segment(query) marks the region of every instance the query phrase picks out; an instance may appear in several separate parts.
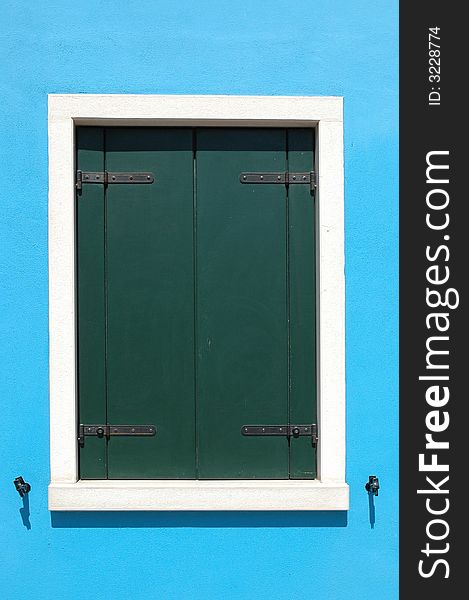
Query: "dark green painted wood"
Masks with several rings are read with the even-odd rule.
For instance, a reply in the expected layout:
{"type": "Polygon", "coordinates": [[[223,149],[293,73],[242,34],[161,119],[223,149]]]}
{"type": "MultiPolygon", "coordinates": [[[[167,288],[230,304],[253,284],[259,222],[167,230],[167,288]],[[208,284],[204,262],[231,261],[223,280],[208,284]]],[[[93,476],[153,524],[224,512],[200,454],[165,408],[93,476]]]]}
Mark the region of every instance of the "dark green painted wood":
{"type": "Polygon", "coordinates": [[[132,185],[85,185],[77,200],[79,410],[80,422],[122,424],[155,424],[159,431],[155,438],[87,438],[79,457],[81,478],[273,478],[315,478],[316,451],[306,436],[289,441],[282,437],[243,437],[239,431],[244,424],[312,423],[316,422],[314,197],[304,185],[273,185],[239,184],[241,171],[305,171],[313,168],[313,131],[304,129],[196,129],[196,162],[193,145],[193,130],[186,128],[77,128],[77,167],[93,171],[153,171],[156,179],[153,185],[132,185]]]}
{"type": "MultiPolygon", "coordinates": [[[[78,323],[78,372],[79,418],[84,423],[106,423],[105,348],[104,233],[104,187],[99,185],[86,185],[77,195],[76,221],[77,225],[77,297],[78,323]]],[[[104,167],[104,133],[102,128],[80,127],[77,131],[77,168],[92,171],[102,171],[104,167]]],[[[106,442],[97,438],[87,438],[86,445],[79,451],[80,475],[81,479],[103,479],[107,477],[106,456],[106,442]]]]}
{"type": "Polygon", "coordinates": [[[106,195],[107,215],[107,338],[108,418],[111,424],[154,424],[158,428],[156,437],[110,437],[108,454],[108,478],[195,478],[194,319],[193,192],[193,151],[192,130],[187,128],[107,128],[106,133],[106,169],[110,171],[152,171],[156,181],[150,185],[113,184],[108,186],[106,195]]]}
{"type": "Polygon", "coordinates": [[[243,171],[276,171],[286,169],[286,136],[284,129],[201,129],[197,131],[196,189],[197,205],[197,388],[198,478],[288,478],[288,441],[282,437],[243,437],[239,430],[243,424],[281,424],[287,422],[287,375],[288,355],[287,351],[286,302],[286,191],[283,185],[259,185],[239,184],[239,174],[243,171]]]}
{"type": "MultiPolygon", "coordinates": [[[[310,193],[309,186],[291,185],[288,191],[289,267],[290,361],[290,396],[289,401],[290,423],[316,423],[316,360],[315,251],[315,197],[310,193]]],[[[309,171],[313,169],[314,161],[314,132],[310,129],[288,129],[288,169],[293,172],[309,171]]],[[[290,441],[290,478],[316,478],[316,450],[308,437],[300,437],[290,441]]]]}

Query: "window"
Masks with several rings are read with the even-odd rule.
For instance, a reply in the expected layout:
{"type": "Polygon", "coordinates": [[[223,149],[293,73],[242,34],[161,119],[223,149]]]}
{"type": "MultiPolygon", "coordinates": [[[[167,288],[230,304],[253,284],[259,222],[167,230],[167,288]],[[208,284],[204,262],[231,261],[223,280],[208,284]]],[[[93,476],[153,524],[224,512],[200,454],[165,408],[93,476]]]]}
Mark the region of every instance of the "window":
{"type": "Polygon", "coordinates": [[[347,509],[348,489],[344,479],[344,401],[342,121],[341,98],[271,98],[128,96],[82,96],[50,96],[50,295],[51,477],[49,504],[50,510],[347,509]],[[136,180],[114,184],[111,177],[129,172],[136,180]],[[83,172],[81,190],[75,192],[75,170],[83,172]],[[110,184],[88,182],[107,172],[110,184]],[[319,175],[319,193],[312,193],[313,172],[319,175]],[[305,182],[283,181],[298,174],[305,182]]]}

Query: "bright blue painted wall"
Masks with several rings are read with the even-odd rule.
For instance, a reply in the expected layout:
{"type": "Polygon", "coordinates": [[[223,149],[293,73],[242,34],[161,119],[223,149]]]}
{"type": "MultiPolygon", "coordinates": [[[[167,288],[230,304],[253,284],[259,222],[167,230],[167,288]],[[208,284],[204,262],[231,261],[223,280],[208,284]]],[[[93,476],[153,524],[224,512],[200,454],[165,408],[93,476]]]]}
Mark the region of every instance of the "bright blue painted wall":
{"type": "Polygon", "coordinates": [[[5,600],[16,598],[18,584],[27,587],[22,596],[39,600],[79,598],[84,594],[116,600],[159,598],[200,600],[317,598],[324,600],[388,600],[397,598],[398,529],[397,414],[397,162],[398,140],[397,73],[397,0],[178,0],[99,0],[3,0],[1,7],[0,46],[0,225],[0,597],[5,600]],[[47,189],[47,94],[51,92],[304,95],[343,95],[345,99],[346,252],[347,301],[347,479],[351,487],[350,513],[266,514],[61,514],[52,520],[47,508],[48,460],[47,189]],[[30,482],[30,531],[24,526],[19,510],[23,505],[11,482],[20,473],[30,482]],[[382,490],[376,501],[376,525],[370,528],[368,498],[363,488],[369,474],[379,474],[382,490]]]}

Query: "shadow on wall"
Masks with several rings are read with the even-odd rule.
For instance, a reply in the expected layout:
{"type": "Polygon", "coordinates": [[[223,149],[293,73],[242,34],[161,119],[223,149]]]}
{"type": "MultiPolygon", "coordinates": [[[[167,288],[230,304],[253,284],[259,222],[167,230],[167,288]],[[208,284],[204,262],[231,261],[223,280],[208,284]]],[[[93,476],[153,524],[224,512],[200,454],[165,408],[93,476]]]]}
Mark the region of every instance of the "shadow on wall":
{"type": "Polygon", "coordinates": [[[18,509],[23,523],[27,530],[31,530],[30,513],[29,499],[29,495],[25,494],[22,498],[23,504],[22,508],[18,509]]]}
{"type": "Polygon", "coordinates": [[[347,527],[347,511],[309,511],[287,512],[277,511],[267,512],[249,511],[237,512],[233,511],[225,512],[198,512],[194,511],[178,512],[127,512],[122,511],[104,512],[62,512],[51,512],[51,526],[57,528],[151,528],[184,527],[216,528],[299,527],[347,527]]]}

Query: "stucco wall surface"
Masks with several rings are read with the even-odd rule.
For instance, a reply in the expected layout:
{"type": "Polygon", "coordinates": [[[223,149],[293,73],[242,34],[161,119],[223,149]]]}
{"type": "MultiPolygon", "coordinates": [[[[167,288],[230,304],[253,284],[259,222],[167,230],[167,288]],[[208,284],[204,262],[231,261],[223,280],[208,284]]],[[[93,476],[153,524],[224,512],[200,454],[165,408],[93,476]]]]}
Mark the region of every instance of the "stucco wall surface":
{"type": "Polygon", "coordinates": [[[397,2],[389,0],[267,0],[134,1],[4,0],[1,4],[0,45],[0,431],[0,598],[12,600],[20,595],[39,600],[83,597],[123,599],[163,598],[172,600],[317,598],[321,600],[391,600],[397,598],[398,527],[397,284],[398,209],[397,2]],[[337,95],[345,97],[345,159],[347,427],[347,480],[351,488],[351,509],[348,513],[66,513],[51,515],[47,509],[47,485],[49,481],[47,239],[47,93],[111,93],[285,95],[337,95]],[[370,474],[378,474],[382,488],[374,503],[374,518],[363,486],[370,474]],[[20,473],[32,484],[28,507],[24,507],[11,481],[20,473]]]}

